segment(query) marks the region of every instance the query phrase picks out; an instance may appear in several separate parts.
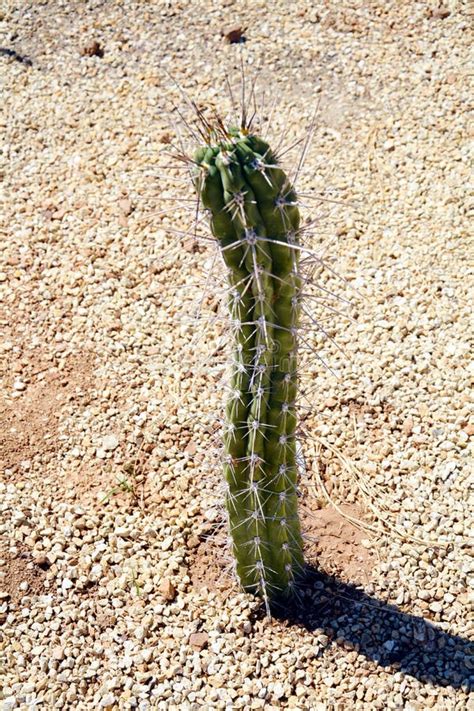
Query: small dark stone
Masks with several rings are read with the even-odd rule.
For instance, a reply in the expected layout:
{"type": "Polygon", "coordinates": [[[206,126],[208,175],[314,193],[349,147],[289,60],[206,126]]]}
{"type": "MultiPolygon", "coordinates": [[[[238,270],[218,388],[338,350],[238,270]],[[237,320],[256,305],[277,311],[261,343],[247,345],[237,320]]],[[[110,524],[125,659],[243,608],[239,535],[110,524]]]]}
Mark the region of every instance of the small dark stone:
{"type": "Polygon", "coordinates": [[[83,47],[81,52],[83,56],[96,56],[103,59],[104,54],[104,50],[101,44],[97,40],[93,40],[88,44],[83,47]]]}
{"type": "Polygon", "coordinates": [[[189,642],[190,646],[191,646],[197,650],[201,650],[208,646],[208,634],[205,632],[198,632],[190,634],[189,642]]]}
{"type": "Polygon", "coordinates": [[[442,6],[439,7],[434,9],[429,10],[429,12],[428,16],[433,19],[445,19],[450,16],[451,12],[446,7],[442,6]]]}
{"type": "Polygon", "coordinates": [[[9,48],[0,47],[0,55],[10,57],[15,60],[27,66],[32,66],[32,60],[26,56],[23,56],[14,50],[9,48]]]}
{"type": "Polygon", "coordinates": [[[222,33],[227,43],[231,44],[238,43],[243,43],[247,40],[244,34],[247,28],[239,27],[235,27],[228,31],[222,33]]]}

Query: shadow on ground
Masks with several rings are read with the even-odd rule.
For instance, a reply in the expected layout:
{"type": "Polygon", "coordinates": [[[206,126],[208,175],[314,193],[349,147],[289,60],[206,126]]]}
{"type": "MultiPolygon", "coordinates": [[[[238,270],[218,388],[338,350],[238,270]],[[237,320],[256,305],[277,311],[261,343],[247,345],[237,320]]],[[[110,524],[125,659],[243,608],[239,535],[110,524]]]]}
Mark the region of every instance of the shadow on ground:
{"type": "Polygon", "coordinates": [[[420,617],[401,612],[396,606],[384,603],[365,593],[353,585],[344,583],[309,567],[302,586],[300,601],[290,604],[278,604],[272,612],[275,618],[290,625],[300,625],[310,631],[324,629],[327,635],[341,645],[349,644],[360,654],[380,665],[411,676],[425,683],[456,688],[462,688],[466,691],[474,689],[474,675],[469,671],[468,664],[472,667],[474,659],[474,644],[458,636],[447,633],[420,617]]]}

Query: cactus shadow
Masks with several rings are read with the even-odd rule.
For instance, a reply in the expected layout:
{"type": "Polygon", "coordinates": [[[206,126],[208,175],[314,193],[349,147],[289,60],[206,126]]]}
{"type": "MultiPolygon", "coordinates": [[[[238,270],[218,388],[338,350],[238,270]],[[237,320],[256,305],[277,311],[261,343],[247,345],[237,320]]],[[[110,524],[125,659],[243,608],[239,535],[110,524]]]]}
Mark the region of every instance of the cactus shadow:
{"type": "Polygon", "coordinates": [[[424,683],[467,690],[474,690],[474,678],[467,665],[472,666],[474,644],[461,637],[447,633],[419,616],[411,615],[401,611],[394,605],[385,603],[369,595],[354,585],[342,582],[309,566],[301,585],[301,594],[298,600],[290,603],[281,601],[272,609],[272,616],[288,625],[302,626],[309,631],[322,630],[327,636],[345,649],[351,648],[379,665],[411,676],[424,683]]]}

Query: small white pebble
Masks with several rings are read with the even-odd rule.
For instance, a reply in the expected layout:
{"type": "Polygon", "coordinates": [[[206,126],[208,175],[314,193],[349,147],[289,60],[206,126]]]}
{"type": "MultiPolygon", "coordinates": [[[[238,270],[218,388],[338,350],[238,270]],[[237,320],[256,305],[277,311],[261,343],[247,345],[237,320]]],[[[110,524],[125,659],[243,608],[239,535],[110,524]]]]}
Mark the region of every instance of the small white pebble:
{"type": "Polygon", "coordinates": [[[111,693],[109,693],[101,699],[100,703],[100,707],[106,709],[113,706],[115,704],[116,700],[115,695],[111,693]]]}
{"type": "Polygon", "coordinates": [[[119,441],[116,435],[112,434],[104,437],[102,441],[102,449],[105,451],[112,451],[116,449],[119,445],[119,441]]]}

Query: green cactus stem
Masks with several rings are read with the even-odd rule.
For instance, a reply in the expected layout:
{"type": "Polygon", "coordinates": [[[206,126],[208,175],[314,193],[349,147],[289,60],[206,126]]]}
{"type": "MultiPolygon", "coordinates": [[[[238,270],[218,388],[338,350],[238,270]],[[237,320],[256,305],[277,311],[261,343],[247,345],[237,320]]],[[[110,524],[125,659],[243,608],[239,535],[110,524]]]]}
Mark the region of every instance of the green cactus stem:
{"type": "Polygon", "coordinates": [[[238,577],[244,589],[264,598],[268,610],[271,602],[294,591],[298,576],[303,568],[302,540],[297,505],[296,419],[295,402],[297,391],[297,335],[301,281],[299,274],[297,238],[300,220],[295,192],[267,142],[241,129],[223,129],[222,124],[207,145],[197,150],[193,158],[196,168],[195,183],[202,206],[209,211],[211,231],[218,242],[228,272],[229,292],[229,307],[235,339],[229,397],[226,407],[224,474],[227,484],[226,505],[238,577]]]}

